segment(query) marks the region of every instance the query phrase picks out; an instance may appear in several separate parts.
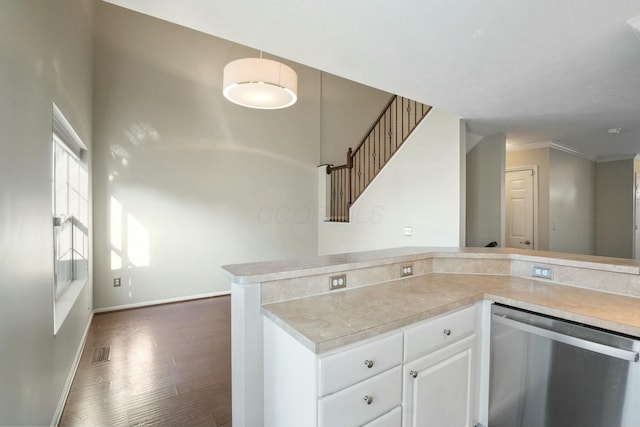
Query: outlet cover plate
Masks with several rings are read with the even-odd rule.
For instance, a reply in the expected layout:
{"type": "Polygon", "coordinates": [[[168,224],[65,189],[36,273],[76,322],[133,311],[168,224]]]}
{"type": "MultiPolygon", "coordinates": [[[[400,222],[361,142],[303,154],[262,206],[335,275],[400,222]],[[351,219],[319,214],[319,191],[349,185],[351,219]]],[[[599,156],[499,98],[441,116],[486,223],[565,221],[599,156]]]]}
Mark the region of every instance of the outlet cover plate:
{"type": "Polygon", "coordinates": [[[413,264],[406,264],[401,267],[401,277],[413,276],[413,264]]]}
{"type": "Polygon", "coordinates": [[[341,275],[330,276],[329,279],[329,290],[333,290],[345,288],[347,283],[347,281],[346,274],[339,274],[341,275]]]}
{"type": "Polygon", "coordinates": [[[532,269],[532,277],[548,279],[549,280],[553,279],[553,268],[551,267],[533,266],[532,269]]]}

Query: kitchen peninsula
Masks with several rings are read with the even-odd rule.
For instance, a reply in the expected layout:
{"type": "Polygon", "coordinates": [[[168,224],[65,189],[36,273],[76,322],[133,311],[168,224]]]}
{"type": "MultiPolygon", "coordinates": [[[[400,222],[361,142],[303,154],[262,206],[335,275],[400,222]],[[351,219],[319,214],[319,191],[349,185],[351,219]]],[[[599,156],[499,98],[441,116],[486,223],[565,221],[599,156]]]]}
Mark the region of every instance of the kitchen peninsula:
{"type": "MultiPolygon", "coordinates": [[[[290,340],[292,351],[319,358],[311,364],[320,366],[342,350],[383,340],[386,347],[403,346],[394,342],[400,336],[409,337],[413,328],[423,324],[427,333],[431,324],[455,313],[454,324],[470,328],[460,339],[459,347],[470,337],[475,337],[466,344],[477,360],[473,382],[475,389],[482,389],[486,380],[488,341],[486,333],[487,305],[496,302],[633,336],[640,336],[640,265],[637,261],[534,251],[487,248],[428,248],[411,247],[293,260],[236,265],[223,267],[232,281],[232,334],[233,416],[235,426],[255,426],[264,424],[265,378],[270,391],[268,372],[263,372],[266,352],[275,349],[269,339],[290,340]],[[343,278],[344,289],[329,291],[331,278],[343,278]],[[545,274],[544,278],[531,278],[534,271],[545,274]]],[[[322,418],[324,393],[318,391],[319,406],[310,409],[313,420],[322,418]]],[[[482,403],[474,402],[473,419],[481,421],[486,417],[482,403]]],[[[395,403],[389,403],[388,420],[401,415],[395,403]]],[[[268,417],[274,417],[273,410],[275,403],[269,400],[268,417]]],[[[325,381],[310,372],[309,381],[325,381]]],[[[481,393],[473,398],[487,399],[486,393],[481,393]]],[[[405,338],[405,363],[408,342],[405,338]]],[[[380,381],[395,381],[381,377],[380,381]]]]}

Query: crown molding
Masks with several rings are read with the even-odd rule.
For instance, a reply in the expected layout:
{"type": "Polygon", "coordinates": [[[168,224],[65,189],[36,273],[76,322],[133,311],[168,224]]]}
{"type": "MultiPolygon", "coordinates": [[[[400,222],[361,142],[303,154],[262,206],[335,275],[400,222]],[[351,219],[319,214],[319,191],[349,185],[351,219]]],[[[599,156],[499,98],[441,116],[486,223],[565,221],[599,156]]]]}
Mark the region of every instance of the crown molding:
{"type": "Polygon", "coordinates": [[[506,148],[506,152],[517,151],[522,151],[546,148],[551,148],[579,157],[592,161],[596,161],[598,159],[596,157],[580,151],[568,146],[563,145],[553,141],[543,141],[539,142],[511,145],[506,148]]]}
{"type": "Polygon", "coordinates": [[[631,154],[626,155],[606,156],[600,156],[596,158],[596,163],[601,163],[613,161],[630,160],[640,160],[640,159],[639,155],[631,154]]]}

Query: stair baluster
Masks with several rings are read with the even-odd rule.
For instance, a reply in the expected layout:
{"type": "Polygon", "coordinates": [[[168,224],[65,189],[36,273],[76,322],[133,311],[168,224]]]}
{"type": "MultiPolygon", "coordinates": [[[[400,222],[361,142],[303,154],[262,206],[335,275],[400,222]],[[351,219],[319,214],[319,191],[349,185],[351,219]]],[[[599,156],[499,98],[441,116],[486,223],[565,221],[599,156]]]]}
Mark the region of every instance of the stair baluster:
{"type": "Polygon", "coordinates": [[[431,110],[430,106],[394,94],[354,151],[348,148],[346,164],[337,166],[327,165],[327,172],[330,176],[330,207],[329,222],[349,222],[349,212],[350,208],[400,147],[408,138],[420,122],[431,110]]]}

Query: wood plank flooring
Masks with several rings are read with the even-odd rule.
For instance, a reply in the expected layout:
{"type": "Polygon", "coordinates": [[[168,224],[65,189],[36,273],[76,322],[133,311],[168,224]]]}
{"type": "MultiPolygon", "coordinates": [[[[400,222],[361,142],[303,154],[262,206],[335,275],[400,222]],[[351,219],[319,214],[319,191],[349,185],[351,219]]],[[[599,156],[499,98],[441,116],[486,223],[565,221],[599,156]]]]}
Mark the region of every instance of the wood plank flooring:
{"type": "Polygon", "coordinates": [[[83,353],[60,422],[60,426],[196,426],[231,427],[230,296],[218,297],[94,315],[83,353]],[[110,346],[110,361],[92,364],[96,348],[110,346]]]}

